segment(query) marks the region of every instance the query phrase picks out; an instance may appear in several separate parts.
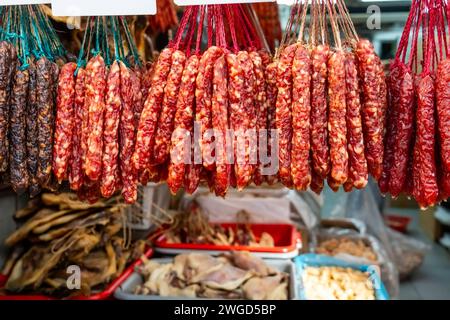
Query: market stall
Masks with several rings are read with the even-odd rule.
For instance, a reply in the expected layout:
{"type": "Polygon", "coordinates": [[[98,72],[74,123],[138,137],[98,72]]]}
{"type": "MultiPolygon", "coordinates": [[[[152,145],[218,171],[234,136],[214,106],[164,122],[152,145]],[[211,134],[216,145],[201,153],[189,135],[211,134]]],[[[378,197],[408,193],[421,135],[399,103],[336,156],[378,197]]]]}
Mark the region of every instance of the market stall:
{"type": "Polygon", "coordinates": [[[124,11],[116,4],[107,9],[82,3],[72,13],[59,4],[0,4],[0,206],[5,209],[0,214],[0,299],[91,299],[150,300],[173,299],[311,300],[395,300],[403,293],[400,281],[414,276],[432,246],[396,231],[407,231],[405,219],[384,214],[402,200],[420,210],[431,210],[450,196],[450,136],[446,133],[450,103],[449,59],[450,3],[446,0],[412,0],[389,55],[381,49],[375,35],[370,36],[353,13],[353,4],[340,0],[293,0],[285,10],[275,2],[187,3],[158,0],[146,6],[133,3],[124,11]]]}

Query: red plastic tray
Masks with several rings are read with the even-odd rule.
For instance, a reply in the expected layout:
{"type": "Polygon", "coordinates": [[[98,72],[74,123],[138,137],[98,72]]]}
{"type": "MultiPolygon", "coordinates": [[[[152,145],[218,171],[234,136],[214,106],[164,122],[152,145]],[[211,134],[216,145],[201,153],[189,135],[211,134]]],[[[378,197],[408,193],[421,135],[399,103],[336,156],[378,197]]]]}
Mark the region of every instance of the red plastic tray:
{"type": "Polygon", "coordinates": [[[390,214],[385,216],[385,221],[388,226],[393,229],[400,232],[405,233],[409,224],[411,221],[411,217],[406,216],[392,215],[390,214]]]}
{"type": "MultiPolygon", "coordinates": [[[[142,260],[138,259],[125,269],[123,273],[109,284],[104,290],[98,293],[94,294],[90,296],[77,296],[66,298],[72,300],[106,300],[113,296],[114,291],[134,272],[136,266],[142,265],[142,260]]],[[[56,298],[48,296],[42,295],[12,295],[6,294],[8,295],[0,295],[0,300],[57,300],[56,298]]],[[[4,286],[8,278],[8,277],[0,273],[0,289],[4,286]]],[[[145,257],[150,258],[153,254],[153,249],[149,248],[144,254],[145,257]]]]}
{"type": "MultiPolygon", "coordinates": [[[[250,227],[256,238],[258,239],[264,231],[273,237],[275,246],[273,247],[262,247],[246,246],[226,245],[200,244],[171,243],[167,243],[165,235],[162,235],[157,238],[155,242],[155,250],[167,253],[179,253],[183,251],[201,250],[208,251],[228,251],[233,250],[248,251],[256,253],[267,253],[274,257],[278,254],[283,255],[288,253],[297,252],[301,243],[301,238],[300,234],[293,225],[287,224],[251,224],[250,227]]],[[[218,224],[225,228],[231,227],[235,231],[237,227],[237,224],[228,223],[218,224]]]]}

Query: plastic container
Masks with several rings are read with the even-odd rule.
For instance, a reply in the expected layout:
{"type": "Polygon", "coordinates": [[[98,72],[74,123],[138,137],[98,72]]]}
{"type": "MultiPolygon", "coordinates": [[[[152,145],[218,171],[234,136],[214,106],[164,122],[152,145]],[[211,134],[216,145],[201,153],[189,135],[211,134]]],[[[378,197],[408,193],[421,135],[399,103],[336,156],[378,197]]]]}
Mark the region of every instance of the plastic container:
{"type": "MultiPolygon", "coordinates": [[[[155,240],[155,251],[164,254],[174,255],[189,252],[200,252],[215,255],[231,250],[240,251],[249,251],[261,258],[276,259],[291,259],[298,256],[301,245],[301,238],[300,234],[296,229],[294,225],[286,224],[250,224],[250,228],[258,240],[263,231],[273,236],[275,247],[270,247],[241,246],[231,245],[197,244],[173,243],[168,243],[164,234],[160,236],[155,240]]],[[[220,226],[226,228],[230,227],[235,231],[238,225],[234,223],[224,223],[220,226]]]]}
{"type": "Polygon", "coordinates": [[[141,190],[138,197],[138,201],[141,205],[141,207],[135,206],[130,207],[129,212],[128,226],[136,230],[149,230],[152,226],[152,216],[158,217],[161,216],[161,210],[168,210],[170,202],[170,193],[166,183],[148,183],[148,185],[138,190],[141,190]]]}
{"type": "MultiPolygon", "coordinates": [[[[157,295],[142,295],[134,294],[137,287],[143,283],[143,278],[138,272],[133,272],[116,290],[114,294],[114,298],[121,300],[209,300],[211,299],[204,298],[176,297],[164,297],[157,295]]],[[[295,266],[291,261],[273,260],[268,259],[264,260],[268,266],[275,268],[278,270],[289,274],[289,299],[292,300],[298,299],[298,286],[295,266]]],[[[171,258],[159,258],[151,260],[162,264],[166,263],[170,263],[174,260],[171,258]]]]}
{"type": "Polygon", "coordinates": [[[302,278],[302,274],[306,267],[317,267],[332,266],[346,268],[350,268],[364,272],[369,272],[369,278],[372,282],[375,293],[376,300],[389,300],[389,295],[386,290],[384,285],[379,276],[377,270],[374,266],[352,263],[324,255],[314,254],[311,253],[298,256],[294,261],[298,278],[297,280],[299,285],[298,291],[300,300],[307,300],[303,289],[302,278]]]}
{"type": "Polygon", "coordinates": [[[408,226],[411,221],[411,217],[406,216],[392,215],[390,214],[385,216],[385,223],[391,228],[397,231],[402,233],[406,233],[408,226]]]}
{"type": "MultiPolygon", "coordinates": [[[[103,291],[94,294],[89,296],[79,296],[69,297],[65,299],[72,300],[106,300],[111,298],[115,290],[134,272],[134,268],[142,264],[142,260],[138,259],[126,268],[122,274],[111,282],[103,291]]],[[[5,296],[0,295],[0,300],[59,300],[53,297],[43,295],[21,294],[16,295],[12,294],[3,295],[5,296]]],[[[0,275],[0,289],[3,288],[8,278],[8,277],[4,275],[0,275]]],[[[153,254],[153,249],[149,248],[144,254],[149,259],[153,254]]]]}

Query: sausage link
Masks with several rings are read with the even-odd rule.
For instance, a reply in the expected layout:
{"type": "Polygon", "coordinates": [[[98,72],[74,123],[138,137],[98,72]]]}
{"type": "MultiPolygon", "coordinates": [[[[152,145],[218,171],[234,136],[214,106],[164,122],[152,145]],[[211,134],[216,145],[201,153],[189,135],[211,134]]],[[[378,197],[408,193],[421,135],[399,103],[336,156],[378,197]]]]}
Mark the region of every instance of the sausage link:
{"type": "Polygon", "coordinates": [[[279,136],[279,179],[286,187],[291,188],[293,183],[292,182],[290,166],[291,162],[292,123],[291,107],[292,101],[292,65],[298,44],[292,44],[284,49],[281,53],[280,59],[278,63],[277,80],[278,92],[276,104],[276,125],[279,136]]]}
{"type": "Polygon", "coordinates": [[[111,66],[107,77],[106,88],[106,93],[104,111],[103,145],[102,166],[100,190],[103,197],[107,198],[114,194],[117,180],[118,177],[120,179],[118,172],[119,168],[118,156],[119,158],[119,125],[122,106],[120,68],[119,62],[116,60],[111,66]]]}
{"type": "Polygon", "coordinates": [[[58,88],[57,109],[55,132],[53,150],[53,173],[60,184],[67,176],[67,174],[69,161],[72,150],[72,136],[74,128],[74,111],[75,89],[75,78],[74,73],[77,67],[76,63],[71,62],[63,66],[60,73],[58,88]]]}
{"type": "Polygon", "coordinates": [[[389,190],[390,173],[393,162],[394,154],[394,145],[396,130],[396,125],[397,121],[401,87],[404,68],[405,67],[401,62],[396,60],[392,64],[390,68],[389,83],[389,108],[387,114],[387,124],[384,150],[383,169],[382,173],[378,181],[378,185],[381,193],[387,193],[389,190]]]}
{"type": "Polygon", "coordinates": [[[168,76],[167,83],[164,90],[164,96],[161,113],[155,136],[154,159],[153,164],[163,164],[168,158],[169,154],[170,140],[174,126],[174,117],[176,110],[176,106],[180,88],[184,66],[185,65],[186,57],[182,51],[177,50],[172,53],[172,62],[171,69],[168,76]]]}
{"type": "Polygon", "coordinates": [[[257,160],[257,143],[256,136],[257,114],[254,100],[256,92],[255,84],[256,82],[252,61],[247,51],[240,51],[237,55],[238,62],[241,66],[244,76],[244,87],[241,93],[241,106],[244,111],[244,117],[242,121],[242,132],[237,135],[237,145],[238,149],[243,148],[242,153],[240,149],[236,161],[241,162],[238,173],[237,186],[238,190],[241,190],[247,186],[252,180],[254,172],[256,168],[257,160]]]}
{"type": "Polygon", "coordinates": [[[329,107],[328,125],[330,152],[331,170],[330,175],[333,179],[332,186],[340,185],[347,181],[348,173],[348,163],[347,140],[346,113],[346,93],[345,70],[345,54],[341,51],[337,51],[330,55],[328,62],[328,85],[329,107]]]}
{"type": "Polygon", "coordinates": [[[196,121],[200,123],[200,148],[202,155],[202,162],[204,167],[209,170],[213,170],[215,165],[214,161],[212,137],[208,137],[204,135],[212,129],[212,117],[211,113],[212,97],[212,83],[214,63],[223,52],[221,48],[214,46],[212,46],[205,51],[202,56],[199,63],[199,69],[196,81],[195,102],[196,100],[196,121]]]}
{"type": "Polygon", "coordinates": [[[261,185],[264,180],[264,176],[262,174],[263,165],[260,160],[261,151],[262,152],[266,153],[267,147],[266,143],[263,147],[262,142],[259,138],[263,131],[267,129],[267,99],[266,95],[267,93],[265,77],[264,71],[265,68],[263,63],[262,54],[255,51],[249,53],[251,60],[253,64],[253,69],[255,77],[255,86],[256,90],[255,95],[255,107],[257,115],[256,116],[256,126],[258,153],[258,162],[255,172],[254,170],[253,181],[256,185],[261,185]]]}
{"type": "Polygon", "coordinates": [[[142,69],[137,68],[133,70],[135,72],[130,72],[131,80],[132,85],[133,85],[132,89],[133,101],[132,101],[135,123],[134,127],[137,129],[144,104],[143,92],[142,87],[143,72],[142,69]]]}
{"type": "Polygon", "coordinates": [[[314,47],[311,53],[312,67],[311,92],[311,135],[312,165],[314,170],[322,179],[326,178],[330,170],[330,157],[329,153],[327,124],[328,118],[327,95],[327,82],[328,72],[327,63],[330,52],[327,46],[320,45],[315,47],[314,47]]]}
{"type": "Polygon", "coordinates": [[[186,150],[184,144],[186,137],[186,135],[189,131],[189,147],[192,143],[194,114],[194,104],[196,80],[199,64],[199,59],[197,55],[193,55],[188,58],[182,77],[178,101],[177,102],[174,123],[174,132],[171,138],[171,159],[168,170],[168,178],[167,183],[172,193],[176,194],[180,187],[182,186],[184,179],[187,161],[185,161],[190,154],[190,150],[186,150]]]}
{"type": "Polygon", "coordinates": [[[362,113],[364,136],[366,156],[369,173],[377,180],[381,177],[384,148],[383,140],[384,136],[383,127],[383,120],[381,116],[383,107],[380,101],[379,92],[379,84],[378,80],[379,75],[375,52],[371,43],[367,40],[363,39],[357,43],[356,54],[358,62],[358,67],[363,90],[362,113]]]}
{"type": "Polygon", "coordinates": [[[8,136],[9,124],[9,107],[10,93],[12,85],[11,69],[15,68],[15,59],[12,55],[15,51],[10,43],[2,40],[0,43],[0,172],[6,172],[8,168],[9,156],[9,140],[8,136]]]}
{"type": "Polygon", "coordinates": [[[154,139],[157,123],[161,109],[164,94],[164,90],[170,70],[173,49],[169,48],[165,48],[161,53],[157,62],[150,89],[142,111],[136,138],[136,144],[135,151],[133,155],[133,164],[136,169],[141,172],[145,170],[149,166],[151,153],[153,151],[154,139]]]}
{"type": "Polygon", "coordinates": [[[214,180],[213,189],[216,195],[224,197],[227,191],[229,185],[230,171],[230,164],[227,163],[227,145],[228,113],[228,100],[227,63],[224,55],[217,59],[214,65],[213,80],[212,111],[212,122],[216,146],[216,170],[210,180],[214,180]]]}
{"type": "Polygon", "coordinates": [[[92,181],[96,181],[101,178],[102,168],[103,140],[104,113],[105,109],[105,95],[107,86],[106,81],[107,73],[105,63],[102,57],[98,55],[90,60],[86,67],[86,72],[90,74],[90,80],[86,88],[86,102],[89,114],[88,127],[87,131],[88,135],[87,140],[87,145],[85,163],[86,174],[92,181]]]}
{"type": "Polygon", "coordinates": [[[72,155],[70,159],[69,172],[69,178],[70,188],[75,191],[79,190],[83,183],[83,172],[82,165],[83,161],[82,156],[82,143],[83,121],[85,110],[85,80],[86,74],[85,69],[79,68],[77,72],[75,87],[74,116],[74,122],[73,126],[74,128],[72,138],[72,155]]]}
{"type": "Polygon", "coordinates": [[[242,185],[248,182],[247,178],[244,174],[241,161],[238,158],[238,153],[235,136],[235,133],[244,131],[244,120],[246,117],[246,113],[242,105],[241,94],[244,90],[244,85],[245,83],[243,69],[237,58],[237,55],[233,53],[228,53],[226,57],[228,69],[228,78],[229,114],[229,118],[230,128],[233,132],[232,141],[234,156],[234,165],[232,169],[232,177],[236,178],[230,182],[235,182],[237,187],[239,180],[239,185],[242,185]]]}
{"type": "Polygon", "coordinates": [[[311,111],[310,96],[311,70],[311,62],[308,50],[304,45],[299,45],[296,50],[292,66],[293,81],[292,96],[292,122],[293,134],[291,154],[291,169],[292,179],[295,189],[300,190],[306,190],[311,182],[310,151],[310,115],[311,111]]]}
{"type": "Polygon", "coordinates": [[[123,184],[122,195],[126,203],[134,203],[137,199],[137,171],[132,165],[132,158],[136,133],[135,110],[133,106],[137,86],[136,82],[140,82],[138,76],[133,76],[133,72],[120,61],[120,91],[122,99],[122,111],[120,117],[119,129],[120,143],[120,177],[123,184]]]}
{"type": "Polygon", "coordinates": [[[38,154],[39,150],[38,141],[38,131],[37,120],[38,116],[37,95],[37,90],[36,67],[35,61],[31,61],[28,68],[29,74],[29,80],[28,97],[26,121],[27,149],[27,164],[29,179],[29,191],[30,197],[33,197],[40,193],[41,189],[37,176],[38,162],[38,154]]]}
{"type": "Polygon", "coordinates": [[[10,139],[12,147],[10,153],[10,174],[11,184],[14,190],[17,192],[25,190],[29,184],[27,165],[26,129],[26,115],[29,75],[28,70],[21,70],[18,68],[15,74],[13,87],[11,95],[10,116],[10,139]]]}
{"type": "Polygon", "coordinates": [[[446,170],[448,172],[450,172],[450,57],[440,62],[437,70],[436,81],[436,99],[437,111],[439,142],[442,165],[446,170]]]}
{"type": "Polygon", "coordinates": [[[405,181],[407,178],[407,171],[409,155],[413,146],[412,141],[414,114],[414,86],[411,71],[406,69],[406,65],[401,72],[402,77],[397,108],[394,127],[396,127],[393,145],[391,145],[393,152],[392,164],[390,170],[389,191],[393,197],[397,197],[404,188],[405,181]]]}
{"type": "Polygon", "coordinates": [[[435,127],[434,106],[435,92],[434,81],[431,75],[425,75],[418,81],[416,118],[417,128],[415,147],[414,151],[417,155],[415,161],[414,168],[419,168],[419,181],[416,189],[416,184],[413,186],[417,196],[416,199],[422,209],[436,203],[438,195],[435,160],[435,127]]]}
{"type": "Polygon", "coordinates": [[[38,160],[38,172],[37,176],[41,186],[46,186],[50,183],[52,164],[53,133],[54,127],[54,110],[52,89],[53,85],[52,80],[52,66],[50,62],[47,58],[43,57],[36,62],[37,71],[36,75],[37,83],[38,124],[38,141],[39,145],[38,160]]]}
{"type": "MultiPolygon", "coordinates": [[[[267,123],[268,135],[267,154],[269,159],[272,159],[272,152],[277,153],[276,145],[272,145],[272,130],[276,131],[276,102],[278,89],[277,86],[277,69],[278,67],[276,62],[270,62],[266,67],[265,71],[265,75],[267,87],[266,98],[267,96],[267,123]]],[[[266,175],[266,180],[269,185],[275,184],[277,178],[277,174],[266,175]]],[[[278,164],[275,169],[278,171],[278,164]]]]}
{"type": "Polygon", "coordinates": [[[352,184],[356,189],[361,189],[365,187],[368,181],[368,175],[367,164],[364,152],[364,143],[361,118],[361,105],[359,97],[359,82],[354,54],[352,53],[347,53],[345,61],[346,93],[347,117],[346,121],[347,123],[348,149],[349,164],[348,177],[350,184],[347,188],[348,190],[352,184]]]}

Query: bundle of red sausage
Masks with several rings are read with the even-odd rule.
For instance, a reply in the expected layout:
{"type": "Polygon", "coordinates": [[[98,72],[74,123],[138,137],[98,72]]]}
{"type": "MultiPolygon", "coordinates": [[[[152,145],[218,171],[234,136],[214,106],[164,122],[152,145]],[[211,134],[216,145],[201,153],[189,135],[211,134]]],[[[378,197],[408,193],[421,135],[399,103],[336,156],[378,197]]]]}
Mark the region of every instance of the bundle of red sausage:
{"type": "MultiPolygon", "coordinates": [[[[136,174],[131,163],[131,158],[133,153],[137,126],[148,89],[151,76],[151,69],[141,65],[124,18],[90,18],[86,34],[93,33],[89,38],[104,40],[96,42],[95,54],[83,68],[81,63],[85,58],[83,48],[80,54],[79,65],[70,62],[62,67],[59,78],[56,123],[53,151],[53,171],[59,183],[68,178],[71,190],[78,191],[79,198],[94,202],[101,196],[110,197],[116,192],[121,191],[125,201],[131,203],[137,200],[136,174]],[[98,30],[104,30],[110,28],[109,34],[114,36],[114,59],[109,58],[111,54],[107,39],[103,39],[107,33],[97,34],[98,30]],[[119,23],[123,26],[128,43],[128,47],[131,57],[123,55],[124,48],[121,47],[121,30],[119,23]]],[[[91,44],[87,41],[82,46],[89,48],[91,44]]]]}
{"type": "Polygon", "coordinates": [[[305,191],[308,187],[320,194],[326,178],[330,187],[336,192],[342,184],[346,191],[363,188],[367,184],[369,172],[376,180],[380,177],[382,170],[385,114],[386,110],[386,86],[383,66],[370,42],[366,40],[359,40],[357,36],[343,1],[312,1],[311,4],[299,2],[293,6],[285,38],[277,57],[277,80],[278,92],[276,102],[276,124],[279,134],[279,180],[287,187],[305,191]],[[328,39],[327,18],[330,22],[332,39],[328,39]],[[308,11],[311,17],[308,24],[305,19],[308,11]],[[308,32],[308,41],[303,40],[308,32]],[[341,33],[345,38],[341,40],[341,33]]]}
{"type": "Polygon", "coordinates": [[[384,193],[388,192],[395,198],[402,192],[415,198],[422,209],[450,197],[450,136],[449,132],[450,116],[450,80],[449,73],[450,61],[448,56],[450,49],[448,42],[450,9],[449,3],[442,0],[414,0],[400,43],[396,57],[390,67],[389,86],[389,106],[385,152],[382,177],[379,181],[380,190],[384,193]],[[422,36],[418,37],[421,30],[422,36]]]}
{"type": "Polygon", "coordinates": [[[54,189],[56,185],[51,174],[52,153],[55,112],[56,89],[59,67],[66,60],[65,51],[55,34],[40,6],[30,6],[25,7],[15,6],[5,7],[0,18],[3,23],[0,35],[0,54],[0,175],[3,183],[10,184],[16,192],[22,192],[28,190],[31,196],[37,195],[43,188],[54,189]],[[36,25],[35,29],[31,30],[32,24],[36,25]],[[19,22],[28,21],[30,25],[19,22]]]}
{"type": "MultiPolygon", "coordinates": [[[[174,193],[182,187],[188,192],[194,192],[202,180],[206,181],[211,189],[218,195],[224,196],[229,186],[235,186],[240,189],[244,188],[253,180],[258,183],[263,182],[258,172],[259,164],[250,162],[251,144],[243,143],[244,155],[242,161],[228,162],[228,155],[237,153],[236,146],[232,143],[234,149],[227,153],[227,133],[228,129],[243,130],[265,128],[273,124],[274,104],[273,88],[266,92],[266,67],[270,62],[270,55],[261,49],[261,41],[249,16],[248,6],[240,5],[212,5],[191,7],[187,8],[180,25],[176,38],[168,48],[164,49],[155,65],[151,86],[140,120],[133,163],[140,176],[140,182],[167,180],[170,190],[174,193]],[[202,50],[203,27],[206,23],[207,47],[202,50]],[[194,123],[198,123],[200,138],[195,137],[194,123]],[[190,141],[188,148],[183,144],[187,135],[190,141]],[[214,138],[206,134],[211,128],[214,132],[214,138]],[[197,157],[194,150],[197,146],[200,151],[197,157]],[[215,149],[210,145],[213,139],[215,143],[215,149]]],[[[272,87],[276,84],[272,76],[272,87]]]]}

